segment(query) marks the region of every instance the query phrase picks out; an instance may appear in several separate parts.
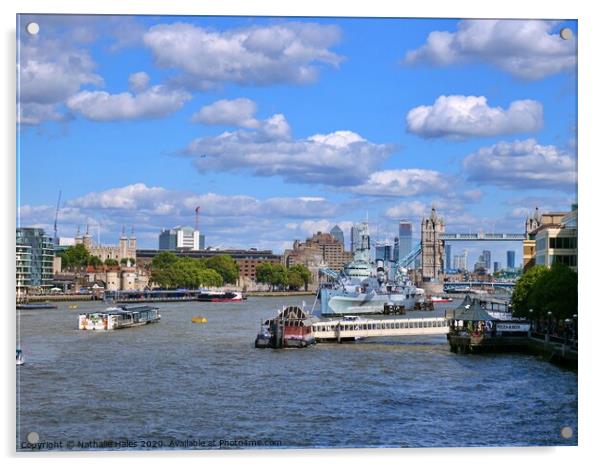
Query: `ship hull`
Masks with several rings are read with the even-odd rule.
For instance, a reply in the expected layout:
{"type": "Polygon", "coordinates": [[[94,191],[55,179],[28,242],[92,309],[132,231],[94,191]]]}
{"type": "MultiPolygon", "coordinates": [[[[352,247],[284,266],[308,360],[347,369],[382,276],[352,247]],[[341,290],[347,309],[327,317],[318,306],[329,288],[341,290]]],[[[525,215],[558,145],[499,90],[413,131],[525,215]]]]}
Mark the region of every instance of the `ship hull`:
{"type": "Polygon", "coordinates": [[[336,315],[352,315],[375,314],[383,314],[386,303],[398,306],[403,306],[409,310],[413,309],[415,304],[415,299],[411,297],[409,298],[404,294],[366,294],[360,293],[354,294],[334,292],[330,290],[322,290],[321,295],[321,313],[323,316],[336,315]]]}

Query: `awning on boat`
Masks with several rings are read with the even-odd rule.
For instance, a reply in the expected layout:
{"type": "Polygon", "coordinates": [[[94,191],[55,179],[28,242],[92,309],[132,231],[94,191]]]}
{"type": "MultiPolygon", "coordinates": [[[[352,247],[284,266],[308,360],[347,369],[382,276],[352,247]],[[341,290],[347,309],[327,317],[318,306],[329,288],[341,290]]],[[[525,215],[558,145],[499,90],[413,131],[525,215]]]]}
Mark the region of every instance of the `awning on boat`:
{"type": "Polygon", "coordinates": [[[460,305],[452,311],[449,311],[446,316],[448,319],[468,321],[491,321],[498,320],[493,317],[484,309],[482,307],[478,299],[471,298],[470,296],[466,295],[466,296],[460,305]]]}

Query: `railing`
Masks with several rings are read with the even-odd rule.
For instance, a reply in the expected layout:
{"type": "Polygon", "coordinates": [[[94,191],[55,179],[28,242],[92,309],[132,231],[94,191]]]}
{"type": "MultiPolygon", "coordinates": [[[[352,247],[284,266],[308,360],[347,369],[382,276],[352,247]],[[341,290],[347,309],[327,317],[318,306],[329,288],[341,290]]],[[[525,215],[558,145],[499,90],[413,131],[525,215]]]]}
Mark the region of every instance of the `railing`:
{"type": "Polygon", "coordinates": [[[369,337],[401,336],[408,335],[438,335],[447,334],[449,331],[448,321],[443,318],[428,318],[416,319],[403,318],[397,319],[376,320],[376,319],[357,321],[334,321],[317,322],[312,325],[312,330],[316,339],[364,338],[369,337]]]}
{"type": "Polygon", "coordinates": [[[521,241],[525,239],[525,235],[520,233],[492,233],[478,232],[476,233],[443,233],[439,235],[439,239],[446,241],[476,241],[480,240],[491,241],[521,241]]]}
{"type": "Polygon", "coordinates": [[[417,244],[405,257],[400,259],[398,262],[401,267],[408,268],[412,263],[420,254],[422,252],[422,248],[421,244],[417,244]]]}

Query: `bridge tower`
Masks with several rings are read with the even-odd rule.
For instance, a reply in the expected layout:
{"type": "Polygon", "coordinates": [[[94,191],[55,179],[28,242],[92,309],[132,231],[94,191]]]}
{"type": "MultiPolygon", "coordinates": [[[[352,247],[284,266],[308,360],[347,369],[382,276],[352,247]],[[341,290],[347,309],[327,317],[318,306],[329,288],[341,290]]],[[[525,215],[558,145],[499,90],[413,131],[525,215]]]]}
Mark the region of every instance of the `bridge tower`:
{"type": "Polygon", "coordinates": [[[542,216],[537,206],[534,212],[532,215],[528,216],[525,222],[525,238],[523,242],[523,267],[525,270],[535,265],[535,254],[536,244],[535,237],[531,233],[535,231],[542,223],[542,216]]]}
{"type": "Polygon", "coordinates": [[[444,259],[444,241],[440,239],[445,230],[445,224],[443,218],[437,215],[434,205],[431,210],[430,217],[422,219],[421,226],[421,243],[422,255],[421,260],[423,282],[437,282],[439,275],[443,273],[444,259]]]}

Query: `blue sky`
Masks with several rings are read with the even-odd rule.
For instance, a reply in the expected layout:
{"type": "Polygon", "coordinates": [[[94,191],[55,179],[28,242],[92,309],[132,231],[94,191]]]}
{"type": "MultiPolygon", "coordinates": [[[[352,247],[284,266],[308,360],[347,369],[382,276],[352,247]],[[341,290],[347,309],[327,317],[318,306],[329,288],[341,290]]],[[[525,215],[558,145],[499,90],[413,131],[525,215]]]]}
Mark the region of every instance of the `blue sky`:
{"type": "MultiPolygon", "coordinates": [[[[522,231],[526,214],[537,206],[544,210],[567,210],[576,199],[577,147],[576,22],[324,18],[27,16],[19,16],[19,166],[20,224],[41,226],[51,231],[58,190],[64,193],[59,220],[59,236],[74,236],[77,226],[89,223],[104,243],[115,243],[122,226],[134,225],[141,247],[157,247],[160,229],[194,222],[194,208],[201,205],[201,228],[211,246],[269,248],[279,252],[314,232],[340,224],[348,237],[350,223],[369,218],[373,235],[382,240],[393,237],[398,219],[410,217],[417,232],[421,218],[434,204],[447,221],[447,231],[522,231]],[[25,33],[25,25],[32,21],[41,25],[36,37],[25,33]],[[567,26],[574,32],[572,40],[562,40],[557,32],[567,26]]],[[[505,244],[467,245],[472,262],[484,248],[493,250],[493,260],[505,261],[505,244]]]]}

